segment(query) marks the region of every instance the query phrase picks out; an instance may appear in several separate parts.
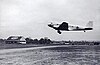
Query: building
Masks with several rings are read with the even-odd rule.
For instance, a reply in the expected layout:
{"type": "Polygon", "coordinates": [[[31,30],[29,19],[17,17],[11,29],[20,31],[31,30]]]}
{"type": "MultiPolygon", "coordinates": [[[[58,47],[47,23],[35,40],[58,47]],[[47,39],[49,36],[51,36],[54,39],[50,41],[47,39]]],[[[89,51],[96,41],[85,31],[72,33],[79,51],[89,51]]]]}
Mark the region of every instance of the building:
{"type": "Polygon", "coordinates": [[[26,41],[24,37],[22,36],[11,36],[6,39],[6,43],[10,43],[8,44],[14,43],[12,44],[17,43],[26,44],[26,41]]]}

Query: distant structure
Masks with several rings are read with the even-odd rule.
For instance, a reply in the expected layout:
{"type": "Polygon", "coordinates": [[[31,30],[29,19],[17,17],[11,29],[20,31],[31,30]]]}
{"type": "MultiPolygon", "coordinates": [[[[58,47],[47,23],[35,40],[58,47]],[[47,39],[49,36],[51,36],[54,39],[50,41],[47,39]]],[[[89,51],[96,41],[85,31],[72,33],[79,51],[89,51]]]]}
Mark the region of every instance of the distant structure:
{"type": "Polygon", "coordinates": [[[17,43],[26,44],[26,41],[24,37],[22,36],[11,36],[6,39],[6,43],[10,43],[8,44],[13,43],[17,43]]]}

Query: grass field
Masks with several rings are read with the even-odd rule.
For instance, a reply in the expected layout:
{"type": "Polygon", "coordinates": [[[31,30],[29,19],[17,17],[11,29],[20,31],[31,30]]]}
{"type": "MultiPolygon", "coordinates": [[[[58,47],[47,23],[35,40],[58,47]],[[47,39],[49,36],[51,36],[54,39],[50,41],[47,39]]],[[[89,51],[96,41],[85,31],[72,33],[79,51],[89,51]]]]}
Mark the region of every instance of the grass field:
{"type": "Polygon", "coordinates": [[[94,45],[96,46],[82,45],[84,46],[80,45],[68,45],[70,46],[66,45],[62,45],[64,46],[51,47],[51,48],[49,47],[37,49],[32,48],[34,49],[32,49],[16,51],[7,53],[0,53],[0,65],[100,65],[100,46],[94,45]]]}

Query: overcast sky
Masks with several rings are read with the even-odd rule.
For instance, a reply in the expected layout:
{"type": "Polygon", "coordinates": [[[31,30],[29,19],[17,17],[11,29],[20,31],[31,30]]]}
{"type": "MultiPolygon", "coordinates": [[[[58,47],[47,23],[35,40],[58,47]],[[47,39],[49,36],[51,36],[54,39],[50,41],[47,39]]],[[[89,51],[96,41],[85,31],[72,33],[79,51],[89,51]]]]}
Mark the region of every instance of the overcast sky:
{"type": "Polygon", "coordinates": [[[53,40],[99,40],[100,42],[100,0],[0,0],[0,38],[6,38],[10,36],[11,35],[21,35],[25,37],[29,37],[41,39],[39,38],[43,37],[47,37],[53,40]],[[92,31],[88,31],[84,33],[85,32],[64,32],[60,35],[53,29],[48,27],[47,24],[51,22],[52,20],[55,23],[62,23],[62,21],[66,21],[70,24],[78,25],[81,26],[85,26],[88,21],[94,21],[94,30],[92,31]]]}

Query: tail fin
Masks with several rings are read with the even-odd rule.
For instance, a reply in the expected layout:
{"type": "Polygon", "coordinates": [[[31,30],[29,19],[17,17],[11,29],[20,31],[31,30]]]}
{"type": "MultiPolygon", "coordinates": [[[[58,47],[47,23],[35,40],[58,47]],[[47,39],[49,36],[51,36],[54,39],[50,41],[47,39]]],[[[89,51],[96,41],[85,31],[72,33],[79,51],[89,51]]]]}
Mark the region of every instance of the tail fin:
{"type": "Polygon", "coordinates": [[[89,21],[86,26],[87,27],[92,28],[93,26],[93,21],[89,21]]]}

